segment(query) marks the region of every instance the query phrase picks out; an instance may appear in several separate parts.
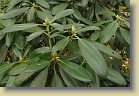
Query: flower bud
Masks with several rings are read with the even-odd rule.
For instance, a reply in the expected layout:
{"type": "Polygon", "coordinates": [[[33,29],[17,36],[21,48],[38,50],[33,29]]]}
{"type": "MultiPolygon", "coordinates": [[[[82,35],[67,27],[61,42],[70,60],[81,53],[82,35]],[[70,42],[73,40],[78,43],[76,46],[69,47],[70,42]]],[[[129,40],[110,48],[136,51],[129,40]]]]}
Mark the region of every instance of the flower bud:
{"type": "Polygon", "coordinates": [[[46,16],[45,20],[45,24],[48,25],[49,25],[49,20],[46,16]]]}
{"type": "Polygon", "coordinates": [[[76,30],[74,26],[72,26],[72,30],[71,31],[73,36],[76,36],[76,30]]]}

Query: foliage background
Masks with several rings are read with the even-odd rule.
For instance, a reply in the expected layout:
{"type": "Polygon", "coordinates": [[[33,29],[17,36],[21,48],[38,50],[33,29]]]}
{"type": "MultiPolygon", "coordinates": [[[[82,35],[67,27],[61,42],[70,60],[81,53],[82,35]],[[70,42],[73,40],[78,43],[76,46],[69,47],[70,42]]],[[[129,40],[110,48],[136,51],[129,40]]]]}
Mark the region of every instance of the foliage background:
{"type": "MultiPolygon", "coordinates": [[[[108,82],[106,84],[104,83],[104,85],[102,84],[102,86],[111,86],[111,83],[109,81],[104,81],[104,80],[102,80],[103,82],[108,82]]],[[[17,57],[19,56],[19,59],[20,59],[19,61],[21,60],[22,61],[22,58],[21,59],[19,55],[20,55],[20,53],[19,54],[16,51],[15,54],[18,54],[18,56],[17,57]]],[[[126,72],[127,74],[123,74],[125,76],[127,75],[126,79],[128,80],[129,78],[127,74],[129,73],[126,72]]],[[[112,86],[118,86],[114,84],[114,85],[112,84],[112,86]]],[[[124,53],[125,49],[122,49],[124,53]]],[[[123,55],[123,56],[127,56],[128,55],[129,56],[128,54],[127,55],[123,55]]],[[[128,59],[128,58],[124,57],[125,59],[128,59]]],[[[125,71],[127,71],[126,69],[127,69],[127,67],[125,67],[126,68],[125,71]]],[[[126,15],[127,13],[125,13],[126,15]]],[[[116,47],[118,46],[116,45],[116,47]]],[[[129,86],[128,84],[127,86],[129,86]]],[[[22,44],[22,43],[19,43],[22,44]]],[[[120,10],[120,9],[119,9],[120,10]]],[[[110,14],[111,14],[111,13],[110,14]]],[[[46,23],[46,22],[45,23],[46,23]]],[[[112,42],[113,43],[113,42],[112,42]]],[[[125,44],[125,43],[124,43],[125,44]]],[[[20,48],[19,48],[20,49],[20,48]]],[[[128,60],[127,60],[128,61],[128,60]]],[[[123,70],[123,69],[122,69],[123,70]]],[[[129,72],[129,71],[128,71],[129,72]]],[[[119,86],[119,85],[118,85],[119,86]]]]}

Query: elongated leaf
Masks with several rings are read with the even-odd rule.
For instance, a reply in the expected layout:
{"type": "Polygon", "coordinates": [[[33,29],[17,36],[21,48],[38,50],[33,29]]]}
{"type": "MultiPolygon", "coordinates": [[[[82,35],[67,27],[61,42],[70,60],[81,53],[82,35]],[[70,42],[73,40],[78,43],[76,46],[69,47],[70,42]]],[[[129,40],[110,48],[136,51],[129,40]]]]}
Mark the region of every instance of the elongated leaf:
{"type": "Polygon", "coordinates": [[[82,28],[76,31],[79,32],[84,32],[92,30],[100,30],[100,28],[95,26],[89,26],[82,28]]]}
{"type": "Polygon", "coordinates": [[[93,78],[93,82],[92,82],[89,84],[93,87],[100,87],[100,82],[99,77],[89,65],[86,65],[87,70],[90,72],[93,78]]]}
{"type": "Polygon", "coordinates": [[[75,13],[74,11],[73,16],[79,20],[83,19],[82,18],[82,16],[78,9],[74,8],[75,13]]]}
{"type": "Polygon", "coordinates": [[[28,73],[32,72],[35,72],[39,70],[44,68],[50,64],[50,62],[49,61],[41,60],[42,61],[34,62],[35,63],[28,65],[30,66],[27,66],[23,72],[28,72],[26,73],[30,72],[28,73]]]}
{"type": "Polygon", "coordinates": [[[9,48],[10,46],[13,41],[14,34],[12,33],[7,33],[6,36],[6,44],[9,48]]]}
{"type": "Polygon", "coordinates": [[[1,74],[11,68],[15,63],[10,63],[8,64],[4,64],[0,66],[0,74],[1,74]]]}
{"type": "Polygon", "coordinates": [[[25,63],[17,65],[12,68],[11,69],[8,74],[11,75],[17,75],[21,73],[28,65],[25,63]]]}
{"type": "Polygon", "coordinates": [[[23,7],[25,8],[16,9],[12,11],[10,11],[3,16],[3,19],[13,18],[14,17],[22,14],[28,10],[30,8],[27,7],[23,7]]]}
{"type": "Polygon", "coordinates": [[[6,44],[4,44],[0,50],[0,64],[3,63],[6,57],[6,56],[8,49],[6,46],[6,44]]]}
{"type": "Polygon", "coordinates": [[[20,74],[20,75],[16,77],[15,82],[16,87],[17,86],[26,81],[30,76],[34,74],[34,72],[24,72],[20,74]]]}
{"type": "Polygon", "coordinates": [[[34,7],[31,7],[28,12],[27,15],[27,20],[28,22],[32,21],[34,17],[34,13],[35,11],[34,7]]]}
{"type": "Polygon", "coordinates": [[[36,11],[37,15],[40,19],[45,20],[46,16],[49,20],[50,22],[53,18],[54,17],[50,14],[40,11],[36,11]]]}
{"type": "Polygon", "coordinates": [[[17,32],[15,35],[16,36],[14,44],[15,44],[16,48],[21,49],[19,50],[23,50],[25,45],[25,39],[22,33],[17,32]]]}
{"type": "Polygon", "coordinates": [[[0,31],[0,35],[5,33],[18,31],[27,29],[35,27],[39,25],[39,24],[28,23],[26,24],[16,24],[9,27],[5,28],[4,29],[0,31]]]}
{"type": "Polygon", "coordinates": [[[126,42],[130,45],[130,32],[129,32],[126,30],[122,28],[120,28],[120,31],[122,35],[126,42]]]}
{"type": "Polygon", "coordinates": [[[109,48],[102,44],[97,42],[91,42],[93,41],[90,42],[89,40],[90,43],[94,45],[97,49],[109,55],[119,59],[122,59],[121,55],[115,51],[110,48],[109,48]]]}
{"type": "Polygon", "coordinates": [[[83,39],[78,39],[78,43],[80,50],[82,53],[87,62],[90,66],[98,75],[102,77],[106,77],[107,75],[107,65],[105,60],[100,52],[96,49],[94,45],[87,41],[83,39]]]}
{"type": "Polygon", "coordinates": [[[60,11],[60,12],[56,14],[51,22],[55,21],[56,20],[64,17],[70,15],[74,13],[74,10],[72,9],[65,9],[67,10],[60,11]]]}
{"type": "Polygon", "coordinates": [[[17,4],[23,1],[24,0],[11,0],[11,2],[10,2],[8,7],[10,7],[6,10],[8,10],[12,8],[17,4]]]}
{"type": "Polygon", "coordinates": [[[75,79],[71,76],[67,74],[64,70],[59,67],[60,73],[64,81],[68,87],[75,87],[79,86],[76,79],[75,79]]]}
{"type": "Polygon", "coordinates": [[[15,20],[10,19],[7,19],[0,21],[3,26],[6,27],[11,27],[9,26],[14,25],[15,21],[15,20]]]}
{"type": "Polygon", "coordinates": [[[44,31],[39,31],[41,32],[35,32],[30,35],[27,37],[27,41],[30,41],[34,39],[42,34],[43,34],[44,31]]]}
{"type": "Polygon", "coordinates": [[[13,45],[12,48],[13,51],[16,56],[20,58],[22,55],[21,51],[16,47],[13,45]]]}
{"type": "Polygon", "coordinates": [[[53,46],[52,51],[53,52],[55,52],[62,48],[65,48],[67,45],[69,41],[69,37],[65,37],[67,38],[64,38],[59,41],[53,46]]]}
{"type": "Polygon", "coordinates": [[[6,85],[6,87],[15,87],[15,80],[16,76],[10,76],[10,77],[6,85]]]}
{"type": "Polygon", "coordinates": [[[64,27],[60,24],[56,23],[52,23],[51,26],[55,28],[55,30],[63,31],[64,29],[64,27]]]}
{"type": "Polygon", "coordinates": [[[49,5],[46,0],[35,0],[38,4],[46,8],[49,8],[49,5]]]}
{"type": "Polygon", "coordinates": [[[101,33],[101,42],[103,43],[107,43],[115,33],[118,27],[118,23],[115,21],[110,23],[109,23],[107,27],[105,27],[105,28],[101,33]]]}
{"type": "Polygon", "coordinates": [[[108,69],[108,74],[107,79],[108,79],[113,82],[120,85],[126,85],[126,81],[125,80],[121,75],[121,74],[114,70],[115,69],[109,68],[108,69]]]}
{"type": "Polygon", "coordinates": [[[59,65],[65,72],[75,78],[84,82],[88,82],[93,81],[93,79],[89,71],[77,64],[70,62],[66,61],[62,61],[59,65]]]}
{"type": "Polygon", "coordinates": [[[84,7],[88,4],[89,0],[81,0],[81,6],[84,7]]]}
{"type": "Polygon", "coordinates": [[[100,31],[97,31],[93,33],[92,34],[89,39],[93,41],[97,40],[100,36],[100,31]]]}
{"type": "Polygon", "coordinates": [[[23,56],[24,57],[28,54],[32,46],[33,45],[28,45],[26,48],[24,53],[23,56]]]}
{"type": "Polygon", "coordinates": [[[52,87],[63,87],[64,86],[62,81],[58,74],[56,73],[54,73],[52,81],[52,87]]]}
{"type": "Polygon", "coordinates": [[[55,6],[52,10],[52,14],[54,15],[61,11],[63,11],[68,5],[68,3],[60,3],[60,4],[55,6]]]}
{"type": "Polygon", "coordinates": [[[41,47],[41,48],[38,48],[34,50],[31,54],[29,58],[32,59],[32,58],[37,57],[41,54],[45,54],[44,58],[46,59],[48,56],[47,55],[49,55],[50,52],[50,48],[49,47],[41,47]],[[46,53],[46,54],[45,53],[46,53]]]}
{"type": "Polygon", "coordinates": [[[31,87],[44,87],[47,79],[48,73],[48,68],[47,68],[43,70],[35,77],[35,78],[32,82],[30,86],[31,87]]]}

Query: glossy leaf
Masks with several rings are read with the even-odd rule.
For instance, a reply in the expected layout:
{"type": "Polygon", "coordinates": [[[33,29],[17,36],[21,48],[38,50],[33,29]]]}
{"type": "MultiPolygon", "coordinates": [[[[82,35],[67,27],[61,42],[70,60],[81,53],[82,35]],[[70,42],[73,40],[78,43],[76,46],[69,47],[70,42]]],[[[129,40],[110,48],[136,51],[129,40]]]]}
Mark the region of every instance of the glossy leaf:
{"type": "Polygon", "coordinates": [[[35,0],[36,2],[37,3],[42,6],[46,8],[49,8],[49,5],[46,0],[35,0]]]}
{"type": "Polygon", "coordinates": [[[25,8],[16,9],[12,11],[10,11],[3,16],[3,19],[13,18],[14,17],[22,14],[28,10],[30,8],[27,7],[23,7],[25,8]]]}
{"type": "Polygon", "coordinates": [[[65,9],[67,10],[60,11],[60,12],[56,14],[51,22],[55,21],[56,20],[64,17],[70,15],[74,13],[74,10],[72,9],[65,9]]]}
{"type": "Polygon", "coordinates": [[[105,27],[103,31],[101,33],[101,43],[107,43],[115,33],[118,27],[118,23],[115,21],[110,23],[109,23],[107,27],[105,27]]]}
{"type": "Polygon", "coordinates": [[[126,30],[122,28],[120,28],[120,31],[123,37],[128,44],[130,44],[130,32],[129,32],[126,30]]]}
{"type": "Polygon", "coordinates": [[[24,70],[28,65],[26,63],[22,63],[17,65],[12,68],[11,69],[8,73],[10,75],[17,75],[21,73],[23,70],[24,72],[24,70]]]}
{"type": "Polygon", "coordinates": [[[119,59],[122,59],[121,55],[112,49],[107,47],[108,46],[106,46],[102,44],[97,42],[94,42],[90,41],[92,42],[88,41],[93,45],[99,50],[109,55],[119,59]]]}
{"type": "Polygon", "coordinates": [[[87,70],[79,65],[71,62],[65,61],[61,61],[61,63],[59,65],[66,73],[79,80],[85,82],[89,82],[93,80],[92,76],[91,75],[88,70],[87,70]]]}
{"type": "Polygon", "coordinates": [[[56,73],[54,73],[52,80],[52,87],[63,87],[64,86],[62,81],[58,74],[56,73]]]}
{"type": "Polygon", "coordinates": [[[16,76],[10,76],[6,85],[6,87],[15,87],[15,80],[16,76]]]}
{"type": "Polygon", "coordinates": [[[47,68],[43,70],[35,77],[35,78],[30,85],[30,87],[45,87],[45,84],[47,79],[48,73],[48,68],[47,68]]]}
{"type": "Polygon", "coordinates": [[[41,60],[42,61],[34,62],[35,63],[28,65],[30,66],[27,66],[23,72],[30,73],[31,72],[35,72],[39,70],[44,68],[50,64],[50,62],[49,61],[41,60]]]}
{"type": "Polygon", "coordinates": [[[84,32],[92,30],[100,30],[100,28],[95,26],[89,26],[82,28],[76,31],[79,32],[84,32]]]}
{"type": "Polygon", "coordinates": [[[4,44],[0,50],[0,64],[4,62],[5,60],[8,49],[6,46],[6,44],[4,44]]]}
{"type": "Polygon", "coordinates": [[[60,4],[59,4],[54,7],[53,7],[52,11],[53,15],[57,14],[59,12],[64,10],[68,5],[68,3],[62,3],[60,4]]]}
{"type": "Polygon", "coordinates": [[[27,21],[30,22],[33,20],[35,11],[34,7],[31,7],[28,12],[27,15],[27,21]]]}
{"type": "Polygon", "coordinates": [[[68,87],[78,87],[79,86],[76,79],[75,79],[71,76],[67,74],[64,70],[59,67],[60,73],[64,81],[68,87]]]}
{"type": "Polygon", "coordinates": [[[6,71],[12,67],[15,63],[10,63],[8,64],[4,64],[0,66],[0,74],[6,71]]]}
{"type": "Polygon", "coordinates": [[[64,38],[59,41],[53,46],[52,51],[53,52],[55,52],[61,49],[61,48],[65,48],[67,45],[69,41],[69,37],[65,37],[67,38],[64,38]]]}
{"type": "Polygon", "coordinates": [[[26,41],[30,41],[34,39],[42,34],[43,34],[44,31],[39,31],[41,32],[35,32],[28,36],[26,41]]]}
{"type": "Polygon", "coordinates": [[[15,24],[9,27],[5,28],[4,29],[0,31],[0,35],[5,33],[18,31],[27,29],[35,27],[39,25],[39,24],[28,23],[26,24],[15,24]]]}
{"type": "Polygon", "coordinates": [[[10,47],[11,43],[12,45],[14,34],[12,33],[7,33],[6,36],[6,46],[9,47],[10,47]]]}
{"type": "Polygon", "coordinates": [[[97,40],[100,36],[100,31],[95,31],[97,32],[92,33],[89,39],[93,41],[97,40]]]}
{"type": "Polygon", "coordinates": [[[78,39],[78,43],[80,50],[81,51],[83,56],[86,60],[89,65],[98,75],[102,77],[106,77],[107,75],[107,66],[106,62],[101,53],[97,50],[95,46],[86,40],[82,39],[78,39]]]}
{"type": "Polygon", "coordinates": [[[120,85],[126,85],[126,81],[125,80],[121,75],[121,74],[114,70],[115,69],[109,68],[108,69],[108,74],[107,79],[108,79],[113,82],[120,85]]]}

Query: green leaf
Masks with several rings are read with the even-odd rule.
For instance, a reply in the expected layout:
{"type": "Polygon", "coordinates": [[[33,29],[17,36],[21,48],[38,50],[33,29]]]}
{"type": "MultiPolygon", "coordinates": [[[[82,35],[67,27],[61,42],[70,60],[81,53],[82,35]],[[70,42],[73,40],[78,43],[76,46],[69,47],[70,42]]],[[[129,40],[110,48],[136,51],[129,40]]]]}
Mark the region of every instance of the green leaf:
{"type": "Polygon", "coordinates": [[[15,32],[16,39],[15,37],[15,42],[14,43],[16,47],[17,48],[21,50],[23,50],[25,45],[25,39],[22,33],[17,32],[16,34],[15,32]]]}
{"type": "Polygon", "coordinates": [[[82,28],[76,31],[78,32],[76,33],[80,32],[84,32],[92,30],[100,30],[100,28],[95,26],[88,26],[83,28],[82,28]]]}
{"type": "Polygon", "coordinates": [[[51,26],[55,28],[55,30],[63,31],[64,29],[64,27],[60,24],[56,23],[52,23],[51,26]]]}
{"type": "Polygon", "coordinates": [[[64,70],[59,67],[60,73],[64,81],[68,87],[78,87],[79,86],[76,79],[75,79],[71,76],[67,74],[64,70]]]}
{"type": "Polygon", "coordinates": [[[74,11],[73,16],[79,20],[83,19],[82,18],[82,16],[78,9],[74,8],[75,13],[74,11]]]}
{"type": "Polygon", "coordinates": [[[97,40],[100,36],[100,31],[95,31],[97,32],[92,33],[89,39],[93,41],[97,40]]]}
{"type": "Polygon", "coordinates": [[[42,58],[48,59],[46,58],[49,57],[50,49],[49,47],[41,47],[36,49],[30,54],[29,58],[31,59],[35,57],[39,57],[42,53],[43,56],[43,54],[46,55],[42,58]],[[45,53],[46,53],[47,54],[45,54],[45,53]],[[48,55],[48,56],[47,57],[47,55],[48,55]]]}
{"type": "Polygon", "coordinates": [[[102,44],[98,42],[94,42],[90,41],[92,42],[88,41],[93,45],[99,50],[109,55],[119,59],[122,59],[121,55],[115,51],[110,48],[109,48],[102,44]]]}
{"type": "Polygon", "coordinates": [[[53,46],[52,51],[53,52],[55,52],[62,48],[65,48],[67,45],[69,41],[69,37],[65,37],[67,38],[64,38],[59,41],[53,46]]]}
{"type": "Polygon", "coordinates": [[[35,78],[30,85],[30,87],[45,87],[45,84],[47,79],[48,73],[48,68],[47,68],[43,70],[35,77],[35,78]]]}
{"type": "Polygon", "coordinates": [[[12,33],[7,33],[6,36],[6,43],[7,47],[10,47],[11,43],[12,45],[14,34],[12,33]]]}
{"type": "Polygon", "coordinates": [[[22,83],[26,81],[30,76],[34,74],[34,72],[24,72],[22,73],[16,77],[15,81],[15,85],[18,86],[22,83]]]}
{"type": "Polygon", "coordinates": [[[57,73],[54,73],[52,81],[52,87],[63,87],[64,86],[62,81],[57,73]]]}
{"type": "Polygon", "coordinates": [[[125,29],[121,28],[120,27],[120,31],[122,35],[126,42],[130,45],[130,32],[125,29]]]}
{"type": "Polygon", "coordinates": [[[34,13],[35,11],[34,7],[31,7],[28,12],[27,15],[27,21],[30,22],[32,21],[34,17],[34,13]]]}
{"type": "Polygon", "coordinates": [[[25,49],[24,53],[23,54],[23,58],[28,54],[31,49],[32,45],[28,45],[25,49]]]}
{"type": "Polygon", "coordinates": [[[60,12],[56,14],[51,22],[52,22],[58,19],[65,17],[74,13],[74,10],[72,9],[65,9],[67,10],[60,11],[60,12]]]}
{"type": "Polygon", "coordinates": [[[48,5],[47,1],[43,0],[35,0],[38,4],[46,8],[49,8],[49,3],[48,5]]]}
{"type": "Polygon", "coordinates": [[[80,50],[81,51],[83,56],[86,60],[87,62],[90,66],[98,75],[102,77],[106,77],[107,75],[107,65],[105,60],[100,52],[96,49],[94,45],[87,41],[83,39],[78,39],[78,43],[80,50]]]}
{"type": "Polygon", "coordinates": [[[13,51],[16,56],[20,58],[22,55],[21,51],[14,45],[13,44],[12,49],[13,51]]]}
{"type": "Polygon", "coordinates": [[[126,81],[125,80],[121,75],[120,73],[111,68],[108,68],[108,74],[107,79],[108,79],[113,82],[120,85],[126,85],[126,81]]]}
{"type": "Polygon", "coordinates": [[[54,7],[53,6],[52,13],[53,15],[57,14],[59,12],[64,10],[68,5],[68,3],[61,3],[59,4],[54,7]]]}
{"type": "Polygon", "coordinates": [[[8,19],[0,21],[3,26],[6,27],[10,27],[12,24],[13,26],[15,22],[16,21],[11,19],[8,19]]]}
{"type": "Polygon", "coordinates": [[[8,82],[7,81],[6,87],[15,87],[15,80],[16,76],[10,76],[8,82]]]}
{"type": "Polygon", "coordinates": [[[10,11],[3,16],[3,19],[7,19],[12,18],[16,16],[20,15],[26,12],[29,8],[28,7],[24,7],[24,8],[17,9],[10,11]]]}
{"type": "Polygon", "coordinates": [[[25,23],[27,24],[15,24],[9,27],[5,28],[4,29],[0,31],[0,35],[5,33],[18,31],[27,29],[35,27],[39,25],[40,24],[29,23],[25,23]]]}
{"type": "Polygon", "coordinates": [[[17,4],[23,1],[24,0],[11,0],[11,2],[10,2],[8,7],[10,7],[6,10],[8,10],[12,8],[17,4]]]}
{"type": "Polygon", "coordinates": [[[43,34],[44,31],[39,31],[41,32],[35,32],[30,35],[27,37],[26,41],[30,41],[34,39],[42,34],[43,34]]]}
{"type": "Polygon", "coordinates": [[[0,50],[0,64],[4,62],[5,60],[8,49],[6,46],[6,44],[4,44],[0,50]]]}
{"type": "Polygon", "coordinates": [[[89,1],[90,0],[81,0],[81,6],[83,7],[87,6],[87,5],[89,1]]]}
{"type": "Polygon", "coordinates": [[[79,80],[85,82],[89,82],[93,81],[93,79],[89,71],[77,64],[71,62],[65,61],[61,61],[61,63],[59,65],[66,73],[79,80]]]}
{"type": "Polygon", "coordinates": [[[40,61],[34,62],[34,63],[27,66],[23,72],[30,73],[31,72],[35,72],[39,70],[44,68],[50,64],[50,62],[48,61],[42,60],[40,61]]]}
{"type": "Polygon", "coordinates": [[[108,27],[107,25],[101,33],[101,37],[100,40],[101,38],[101,43],[107,43],[115,33],[118,27],[118,23],[115,21],[110,23],[109,22],[108,27]]]}
{"type": "Polygon", "coordinates": [[[17,65],[12,68],[11,69],[8,73],[10,75],[17,75],[21,73],[23,70],[24,72],[24,70],[28,65],[26,63],[22,63],[17,65]]]}
{"type": "Polygon", "coordinates": [[[15,63],[11,63],[7,64],[4,64],[0,66],[0,74],[4,73],[6,71],[12,67],[15,63]]]}
{"type": "Polygon", "coordinates": [[[40,11],[36,11],[37,15],[40,19],[45,20],[46,16],[49,20],[50,22],[53,18],[54,17],[50,14],[40,11]]]}

